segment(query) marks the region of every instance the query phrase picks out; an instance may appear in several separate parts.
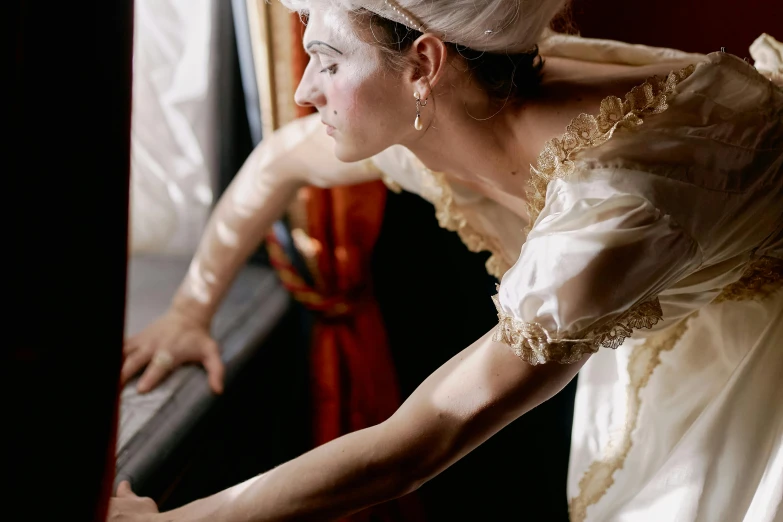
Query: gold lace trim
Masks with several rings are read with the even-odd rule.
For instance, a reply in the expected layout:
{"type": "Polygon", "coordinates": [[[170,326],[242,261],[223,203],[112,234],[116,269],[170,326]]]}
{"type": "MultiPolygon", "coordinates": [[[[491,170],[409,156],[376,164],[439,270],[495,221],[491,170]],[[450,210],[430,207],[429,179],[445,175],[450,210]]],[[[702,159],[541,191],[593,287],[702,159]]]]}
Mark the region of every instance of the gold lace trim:
{"type": "MultiPolygon", "coordinates": [[[[669,332],[665,332],[649,339],[633,351],[628,363],[629,381],[627,395],[625,426],[620,440],[610,444],[601,460],[594,461],[581,478],[579,484],[579,494],[568,502],[571,522],[582,522],[586,519],[588,507],[597,503],[614,483],[614,473],[623,467],[632,447],[632,435],[637,426],[641,404],[641,393],[648,383],[655,369],[661,362],[661,353],[672,350],[686,332],[688,320],[697,317],[697,311],[687,319],[682,321],[669,332]]],[[[766,298],[783,286],[783,260],[764,256],[756,259],[749,264],[740,280],[725,287],[722,293],[712,302],[739,301],[766,298]]]]}
{"type": "MultiPolygon", "coordinates": [[[[624,101],[614,96],[607,97],[601,103],[598,117],[582,114],[575,118],[561,137],[550,140],[539,155],[536,167],[531,166],[531,174],[526,191],[528,212],[530,219],[526,232],[528,234],[544,206],[547,184],[553,179],[568,176],[574,169],[573,156],[581,150],[599,145],[609,140],[617,128],[624,127],[634,127],[643,124],[642,116],[660,113],[668,108],[666,101],[678,83],[690,76],[695,68],[691,65],[681,70],[671,73],[665,78],[652,77],[626,94],[624,101]]],[[[456,232],[469,249],[474,252],[485,250],[492,254],[486,264],[487,272],[499,279],[511,266],[500,253],[494,250],[484,236],[471,226],[465,217],[454,205],[452,189],[446,181],[443,173],[433,172],[422,165],[422,168],[440,188],[440,195],[429,198],[436,208],[436,216],[441,227],[456,232]]]]}
{"type": "MultiPolygon", "coordinates": [[[[528,233],[545,206],[548,183],[553,179],[566,177],[575,171],[575,155],[582,150],[602,144],[609,140],[619,127],[633,128],[643,123],[643,117],[663,112],[668,108],[667,99],[679,83],[690,76],[696,68],[692,65],[661,79],[653,77],[627,94],[624,101],[616,97],[608,97],[602,100],[598,117],[582,114],[573,120],[563,135],[548,142],[538,157],[537,166],[531,168],[531,176],[527,191],[529,222],[528,233]]],[[[571,522],[582,522],[586,519],[588,507],[597,503],[614,483],[614,473],[623,467],[632,446],[632,435],[637,426],[641,404],[641,394],[661,360],[662,353],[673,349],[687,330],[688,321],[697,316],[698,311],[668,331],[648,339],[632,353],[628,363],[629,382],[628,386],[625,425],[621,439],[608,447],[603,458],[592,463],[580,480],[578,495],[568,502],[571,522]]],[[[751,263],[740,280],[724,289],[714,302],[763,298],[779,289],[783,280],[783,261],[769,257],[762,257],[751,263]]],[[[511,321],[512,332],[497,336],[506,338],[520,357],[519,349],[528,346],[528,353],[533,353],[535,344],[543,330],[531,331],[520,321],[502,317],[501,324],[511,321]],[[527,330],[530,339],[521,339],[527,330]]],[[[598,348],[590,345],[588,349],[593,352],[598,348]]],[[[588,352],[584,349],[579,357],[588,352]]]]}
{"type": "Polygon", "coordinates": [[[652,77],[626,94],[624,100],[612,95],[601,100],[599,113],[597,117],[583,113],[573,119],[562,136],[548,141],[539,155],[536,167],[531,166],[531,175],[526,191],[529,218],[528,233],[545,206],[547,186],[552,179],[566,177],[575,171],[574,159],[577,152],[603,144],[611,138],[616,130],[622,127],[633,128],[643,124],[643,117],[664,112],[668,107],[667,100],[679,83],[690,76],[696,68],[693,64],[678,71],[670,73],[666,78],[652,77]]]}
{"type": "Polygon", "coordinates": [[[581,339],[552,339],[540,324],[524,322],[505,313],[502,309],[497,294],[493,298],[498,313],[499,323],[493,338],[494,342],[502,342],[510,346],[516,355],[531,365],[543,364],[549,362],[557,362],[561,364],[571,364],[580,360],[586,354],[596,353],[600,347],[616,349],[637,329],[643,328],[650,329],[662,319],[662,311],[658,299],[654,298],[637,304],[610,323],[599,326],[591,330],[581,339]]]}
{"type": "Polygon", "coordinates": [[[499,280],[511,266],[505,259],[502,253],[495,250],[492,245],[482,234],[472,227],[466,217],[455,205],[453,191],[445,178],[445,174],[428,169],[422,165],[423,172],[431,179],[438,191],[427,190],[427,199],[431,201],[435,207],[435,214],[439,224],[444,229],[456,232],[462,241],[471,252],[489,251],[491,255],[485,264],[487,272],[499,280]]]}
{"type": "Polygon", "coordinates": [[[403,189],[401,185],[385,173],[381,171],[380,175],[382,181],[386,186],[389,190],[397,194],[401,193],[403,189]]]}
{"type": "Polygon", "coordinates": [[[627,457],[633,445],[632,435],[637,426],[642,401],[641,394],[661,360],[661,353],[672,350],[686,332],[688,320],[698,315],[698,311],[672,328],[648,339],[633,351],[628,362],[629,382],[627,386],[627,396],[625,426],[619,441],[610,442],[602,459],[593,462],[581,478],[579,484],[579,494],[569,501],[570,522],[582,522],[586,519],[588,507],[598,502],[614,483],[614,473],[623,468],[627,457]]]}
{"type": "MultiPolygon", "coordinates": [[[[624,100],[614,96],[605,97],[601,102],[598,117],[582,113],[573,119],[562,136],[548,141],[539,155],[536,167],[531,166],[531,174],[526,191],[529,224],[527,230],[528,234],[545,206],[547,188],[550,181],[568,176],[575,171],[575,157],[578,152],[607,142],[617,130],[623,127],[633,128],[643,124],[643,117],[664,112],[668,107],[667,100],[679,83],[690,76],[696,68],[693,64],[662,78],[654,76],[627,93],[624,100]]],[[[602,326],[582,340],[552,342],[540,325],[519,321],[504,314],[495,298],[500,321],[495,340],[509,344],[517,355],[532,364],[539,364],[551,360],[566,363],[578,361],[585,353],[595,353],[600,346],[616,348],[632,333],[633,328],[645,327],[650,328],[661,319],[661,310],[657,299],[645,302],[631,309],[613,323],[602,326]]]]}
{"type": "Polygon", "coordinates": [[[718,303],[729,301],[741,301],[753,299],[764,299],[783,286],[783,260],[766,256],[762,256],[750,262],[742,276],[738,281],[726,286],[713,302],[718,303]]]}

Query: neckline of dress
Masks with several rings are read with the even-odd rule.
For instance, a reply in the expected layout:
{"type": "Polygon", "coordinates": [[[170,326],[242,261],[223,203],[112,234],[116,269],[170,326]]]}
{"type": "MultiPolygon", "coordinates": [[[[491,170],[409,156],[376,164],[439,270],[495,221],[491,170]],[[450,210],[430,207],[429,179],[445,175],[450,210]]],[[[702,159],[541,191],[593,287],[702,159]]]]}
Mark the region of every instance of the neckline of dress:
{"type": "MultiPolygon", "coordinates": [[[[664,112],[668,107],[667,100],[674,92],[677,86],[694,72],[697,64],[692,64],[662,78],[653,76],[629,91],[623,100],[616,96],[607,96],[600,102],[598,116],[581,113],[573,119],[561,136],[548,140],[539,154],[535,166],[531,165],[525,193],[527,201],[528,225],[524,233],[526,238],[546,204],[546,191],[550,181],[568,176],[575,170],[575,157],[579,152],[605,143],[621,128],[633,128],[643,123],[643,117],[664,112]]],[[[487,272],[499,279],[513,265],[484,233],[472,225],[464,213],[454,201],[454,191],[445,173],[431,170],[417,157],[413,155],[422,175],[422,187],[426,198],[432,202],[436,210],[436,217],[441,227],[456,232],[471,252],[489,251],[492,255],[487,262],[487,272]]],[[[480,196],[502,206],[496,201],[480,193],[480,196]]]]}

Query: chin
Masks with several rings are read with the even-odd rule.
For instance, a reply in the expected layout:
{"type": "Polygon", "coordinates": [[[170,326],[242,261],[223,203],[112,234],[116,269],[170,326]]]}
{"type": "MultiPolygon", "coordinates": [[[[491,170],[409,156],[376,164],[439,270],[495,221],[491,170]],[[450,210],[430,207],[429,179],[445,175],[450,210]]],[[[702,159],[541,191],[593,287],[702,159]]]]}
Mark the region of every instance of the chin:
{"type": "Polygon", "coordinates": [[[355,162],[367,159],[373,156],[376,152],[369,152],[365,150],[361,150],[354,147],[343,144],[335,140],[334,151],[336,158],[341,161],[347,163],[355,162]]]}

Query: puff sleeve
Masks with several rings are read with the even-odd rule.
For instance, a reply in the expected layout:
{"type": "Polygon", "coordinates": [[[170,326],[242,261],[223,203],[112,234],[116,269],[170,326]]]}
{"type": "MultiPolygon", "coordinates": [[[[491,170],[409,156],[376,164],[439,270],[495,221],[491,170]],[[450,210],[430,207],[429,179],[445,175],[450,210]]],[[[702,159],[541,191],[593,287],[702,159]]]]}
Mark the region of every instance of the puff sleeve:
{"type": "Polygon", "coordinates": [[[519,357],[532,364],[551,362],[573,363],[602,346],[616,349],[637,328],[650,328],[663,318],[657,295],[699,265],[701,255],[698,245],[675,221],[641,194],[622,189],[605,178],[594,178],[583,174],[550,181],[547,191],[546,204],[533,225],[516,264],[504,275],[494,300],[500,317],[494,340],[508,344],[519,357]]]}

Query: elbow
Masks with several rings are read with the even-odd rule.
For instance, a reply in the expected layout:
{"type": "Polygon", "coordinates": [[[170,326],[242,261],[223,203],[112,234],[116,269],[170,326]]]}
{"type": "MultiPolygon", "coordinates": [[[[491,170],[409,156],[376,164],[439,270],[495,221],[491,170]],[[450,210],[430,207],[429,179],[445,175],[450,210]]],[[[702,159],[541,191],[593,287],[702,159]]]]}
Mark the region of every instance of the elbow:
{"type": "Polygon", "coordinates": [[[417,456],[407,459],[404,464],[404,471],[399,474],[399,479],[396,485],[395,498],[407,495],[416,491],[444,470],[453,462],[446,456],[447,452],[432,448],[428,455],[423,456],[414,451],[417,456]]]}
{"type": "Polygon", "coordinates": [[[395,419],[391,418],[381,425],[388,435],[388,444],[387,449],[391,449],[391,459],[386,461],[381,472],[390,479],[388,483],[390,498],[398,498],[414,492],[459,459],[465,444],[461,435],[465,430],[453,425],[456,419],[442,423],[451,425],[449,429],[428,430],[414,432],[410,430],[410,426],[394,426],[395,419]]]}
{"type": "Polygon", "coordinates": [[[393,488],[389,490],[388,500],[394,500],[413,493],[419,489],[428,480],[416,480],[412,477],[407,475],[405,476],[401,476],[399,480],[397,480],[393,488]]]}
{"type": "Polygon", "coordinates": [[[439,471],[432,458],[425,461],[417,461],[408,454],[415,453],[409,448],[407,451],[401,450],[402,455],[392,465],[392,469],[386,469],[384,474],[387,478],[386,483],[386,500],[396,499],[407,495],[416,491],[427,482],[438,474],[439,471]]]}
{"type": "Polygon", "coordinates": [[[396,499],[415,492],[426,483],[437,475],[440,471],[435,466],[416,464],[418,465],[407,466],[395,473],[395,477],[391,482],[388,494],[388,500],[396,499]]]}

